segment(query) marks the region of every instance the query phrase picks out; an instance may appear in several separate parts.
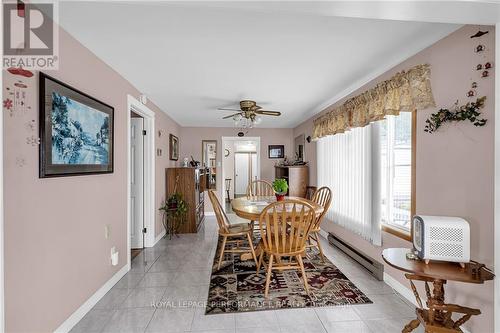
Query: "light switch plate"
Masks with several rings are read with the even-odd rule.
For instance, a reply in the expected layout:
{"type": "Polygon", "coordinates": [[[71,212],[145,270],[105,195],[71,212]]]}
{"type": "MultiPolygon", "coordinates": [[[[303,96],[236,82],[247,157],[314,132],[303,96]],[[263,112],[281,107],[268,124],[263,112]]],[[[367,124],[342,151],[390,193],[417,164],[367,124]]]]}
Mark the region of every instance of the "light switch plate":
{"type": "Polygon", "coordinates": [[[110,225],[108,224],[106,224],[104,228],[104,235],[105,239],[109,239],[110,233],[110,225]]]}

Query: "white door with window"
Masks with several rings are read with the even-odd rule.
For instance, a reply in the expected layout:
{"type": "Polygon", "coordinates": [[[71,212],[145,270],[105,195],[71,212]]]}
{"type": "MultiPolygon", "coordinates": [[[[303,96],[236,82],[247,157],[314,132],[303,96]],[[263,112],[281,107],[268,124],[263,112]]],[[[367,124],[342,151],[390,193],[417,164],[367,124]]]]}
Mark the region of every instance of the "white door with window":
{"type": "Polygon", "coordinates": [[[144,248],[144,233],[143,235],[144,222],[144,140],[143,131],[144,127],[143,118],[131,118],[131,140],[130,153],[131,159],[130,163],[131,173],[131,204],[130,208],[131,224],[130,232],[131,244],[131,248],[144,248]]]}

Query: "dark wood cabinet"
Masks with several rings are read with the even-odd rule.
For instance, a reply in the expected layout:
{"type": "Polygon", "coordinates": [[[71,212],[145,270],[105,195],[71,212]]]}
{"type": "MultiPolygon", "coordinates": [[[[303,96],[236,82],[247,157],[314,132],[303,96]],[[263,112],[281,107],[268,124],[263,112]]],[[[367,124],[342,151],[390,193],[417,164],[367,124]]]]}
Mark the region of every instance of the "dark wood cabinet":
{"type": "Polygon", "coordinates": [[[287,195],[291,196],[302,197],[306,197],[307,188],[308,184],[308,174],[309,174],[307,165],[303,165],[299,166],[275,166],[275,178],[283,178],[287,180],[289,186],[289,190],[287,195]]]}
{"type": "Polygon", "coordinates": [[[204,169],[185,167],[166,168],[166,196],[167,198],[176,192],[182,195],[183,198],[187,204],[188,208],[186,220],[179,228],[179,233],[196,233],[204,219],[204,196],[205,182],[206,178],[204,169]]]}

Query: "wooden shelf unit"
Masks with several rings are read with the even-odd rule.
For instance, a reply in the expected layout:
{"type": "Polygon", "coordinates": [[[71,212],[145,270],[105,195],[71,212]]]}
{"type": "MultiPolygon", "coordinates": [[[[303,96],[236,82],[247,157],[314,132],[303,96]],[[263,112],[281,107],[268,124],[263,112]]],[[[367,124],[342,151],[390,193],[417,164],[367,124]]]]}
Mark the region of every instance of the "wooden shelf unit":
{"type": "Polygon", "coordinates": [[[287,196],[301,197],[305,198],[307,190],[309,170],[307,165],[302,165],[298,166],[275,166],[275,179],[282,178],[287,180],[289,188],[287,196]]]}
{"type": "Polygon", "coordinates": [[[182,224],[179,229],[179,233],[196,233],[204,219],[204,191],[206,187],[205,180],[206,182],[205,169],[200,169],[189,167],[175,167],[166,169],[166,198],[170,197],[174,192],[176,180],[178,178],[177,193],[181,194],[186,203],[187,203],[188,209],[185,223],[182,224]]]}

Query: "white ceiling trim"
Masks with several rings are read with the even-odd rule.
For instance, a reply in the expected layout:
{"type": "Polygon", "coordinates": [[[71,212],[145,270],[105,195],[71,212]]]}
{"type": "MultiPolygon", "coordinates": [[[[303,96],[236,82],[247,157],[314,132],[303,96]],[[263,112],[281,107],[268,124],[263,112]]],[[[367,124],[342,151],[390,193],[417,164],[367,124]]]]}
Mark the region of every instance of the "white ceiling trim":
{"type": "MultiPolygon", "coordinates": [[[[172,1],[159,0],[137,1],[107,0],[107,2],[143,4],[159,4],[189,6],[234,9],[265,13],[292,13],[305,15],[390,20],[437,23],[493,25],[500,21],[500,0],[446,0],[442,1],[430,0],[399,0],[380,1],[376,0],[358,1],[340,1],[336,0],[318,1],[294,1],[230,0],[215,1],[209,0],[194,0],[172,1]]],[[[89,0],[97,2],[101,0],[89,0]]]]}

